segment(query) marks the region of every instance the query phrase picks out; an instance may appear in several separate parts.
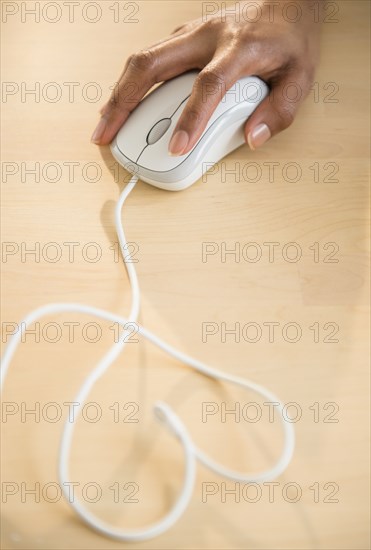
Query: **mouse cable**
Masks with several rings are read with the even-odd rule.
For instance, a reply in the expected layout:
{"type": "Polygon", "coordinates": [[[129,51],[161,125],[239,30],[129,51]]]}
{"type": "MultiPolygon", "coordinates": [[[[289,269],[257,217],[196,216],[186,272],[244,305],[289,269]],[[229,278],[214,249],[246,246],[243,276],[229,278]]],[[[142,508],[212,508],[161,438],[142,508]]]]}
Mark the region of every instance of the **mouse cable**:
{"type": "Polygon", "coordinates": [[[284,436],[283,449],[280,456],[272,468],[259,473],[243,474],[226,468],[212,459],[194,444],[184,424],[171,407],[162,401],[155,402],[153,408],[154,416],[165,425],[171,434],[179,440],[183,448],[185,460],[184,478],[180,492],[171,510],[160,520],[142,529],[123,529],[112,526],[99,518],[84,506],[81,501],[75,498],[71,500],[68,488],[70,484],[69,462],[75,423],[87,398],[93,387],[118,357],[126,345],[126,337],[131,331],[124,330],[122,338],[111,347],[86,378],[75,398],[76,414],[72,422],[67,418],[62,434],[59,457],[59,478],[62,490],[67,502],[71,506],[81,519],[94,529],[106,536],[119,540],[136,542],[146,540],[159,535],[167,530],[178,520],[189,504],[194,489],[197,460],[217,474],[235,481],[249,483],[259,483],[274,479],[284,471],[292,458],[294,447],[294,431],[292,423],[286,420],[282,404],[276,396],[262,386],[241,377],[233,376],[208,366],[174,348],[137,323],[140,305],[140,292],[137,275],[129,253],[121,219],[124,202],[136,185],[138,177],[134,175],[121,193],[115,209],[115,224],[120,246],[121,253],[128,274],[132,295],[131,311],[127,318],[101,309],[76,303],[51,303],[36,309],[23,319],[20,330],[11,337],[2,358],[1,381],[1,390],[3,389],[4,381],[10,362],[27,327],[43,316],[67,312],[79,313],[93,316],[122,325],[124,329],[128,323],[135,323],[138,329],[138,333],[177,360],[212,379],[230,383],[252,391],[274,404],[280,414],[284,436]]]}

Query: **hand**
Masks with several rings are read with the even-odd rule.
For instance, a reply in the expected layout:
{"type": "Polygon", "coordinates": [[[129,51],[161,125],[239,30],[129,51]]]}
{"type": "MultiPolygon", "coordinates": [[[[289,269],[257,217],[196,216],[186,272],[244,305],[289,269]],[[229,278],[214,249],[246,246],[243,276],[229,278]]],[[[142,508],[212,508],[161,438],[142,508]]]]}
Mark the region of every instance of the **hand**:
{"type": "Polygon", "coordinates": [[[301,0],[294,3],[302,12],[291,13],[285,9],[286,1],[259,0],[253,8],[250,2],[236,2],[236,13],[231,13],[231,5],[225,14],[221,11],[205,20],[199,19],[180,26],[166,39],[131,56],[127,61],[117,87],[111,98],[101,111],[102,117],[92,137],[93,142],[100,145],[109,144],[131,112],[154,84],[165,81],[191,69],[200,69],[191,94],[175,129],[169,145],[169,152],[174,155],[186,154],[197,142],[214,110],[227,90],[242,76],[255,75],[267,82],[271,89],[270,94],[259,106],[245,124],[245,137],[251,149],[259,148],[271,137],[288,127],[293,121],[298,108],[310,89],[319,55],[319,38],[320,24],[314,21],[314,14],[307,0],[301,0]],[[208,90],[215,89],[216,94],[204,93],[206,86],[208,90]],[[297,17],[296,23],[288,21],[297,17]]]}

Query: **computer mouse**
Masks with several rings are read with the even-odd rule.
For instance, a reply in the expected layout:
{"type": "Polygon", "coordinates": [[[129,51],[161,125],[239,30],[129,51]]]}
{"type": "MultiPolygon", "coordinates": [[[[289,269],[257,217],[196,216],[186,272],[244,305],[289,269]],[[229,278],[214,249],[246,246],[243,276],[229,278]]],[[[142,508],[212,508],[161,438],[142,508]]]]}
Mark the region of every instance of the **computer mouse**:
{"type": "Polygon", "coordinates": [[[245,142],[243,129],[245,122],[269,92],[268,85],[258,78],[253,76],[241,78],[227,91],[212,115],[201,137],[191,150],[183,156],[171,156],[167,150],[172,134],[189,97],[198,71],[189,71],[162,84],[144,98],[130,115],[111,143],[111,150],[114,157],[123,167],[143,181],[165,190],[176,191],[183,190],[194,183],[217,162],[245,142]]]}

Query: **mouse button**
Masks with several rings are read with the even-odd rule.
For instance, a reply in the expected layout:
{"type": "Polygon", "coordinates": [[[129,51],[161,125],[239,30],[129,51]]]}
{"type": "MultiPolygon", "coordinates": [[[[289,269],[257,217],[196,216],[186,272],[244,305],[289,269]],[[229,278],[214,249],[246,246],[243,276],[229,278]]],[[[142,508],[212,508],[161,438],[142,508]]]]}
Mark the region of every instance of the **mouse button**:
{"type": "Polygon", "coordinates": [[[256,106],[268,95],[269,89],[266,83],[259,78],[254,76],[241,77],[242,78],[234,84],[240,102],[246,101],[251,103],[256,106]]]}
{"type": "Polygon", "coordinates": [[[171,119],[169,118],[164,118],[155,123],[155,124],[150,130],[147,136],[146,140],[148,145],[151,145],[157,142],[166,132],[170,126],[171,124],[171,119]]]}
{"type": "MultiPolygon", "coordinates": [[[[238,108],[240,104],[237,97],[233,94],[226,94],[222,99],[215,109],[207,123],[207,124],[203,132],[203,134],[208,130],[213,123],[228,111],[234,108],[238,108]]],[[[178,122],[186,106],[187,101],[183,101],[181,105],[172,116],[172,121],[174,128],[178,122]]]]}
{"type": "MultiPolygon", "coordinates": [[[[228,113],[228,117],[238,116],[238,112],[242,110],[251,108],[253,109],[268,95],[268,86],[257,77],[245,77],[236,82],[232,87],[228,89],[217,106],[209,119],[203,134],[221,117],[227,113],[228,113]]],[[[174,123],[177,122],[186,104],[186,101],[173,118],[174,123]]]]}
{"type": "MultiPolygon", "coordinates": [[[[159,86],[147,95],[131,113],[125,123],[119,131],[116,138],[117,148],[129,159],[136,161],[143,150],[148,144],[147,139],[153,127],[160,121],[164,119],[169,119],[173,117],[173,113],[177,111],[191,91],[193,83],[197,75],[197,71],[190,71],[159,86]]],[[[154,135],[150,134],[150,139],[157,137],[160,144],[164,140],[160,140],[159,132],[160,127],[156,130],[154,135]]],[[[149,149],[158,143],[155,140],[149,149]]]]}
{"type": "Polygon", "coordinates": [[[168,139],[161,139],[152,145],[145,148],[138,159],[138,164],[144,168],[157,172],[164,172],[175,169],[188,155],[180,156],[171,156],[168,151],[168,139]]]}
{"type": "Polygon", "coordinates": [[[140,153],[147,144],[146,141],[146,134],[141,130],[143,122],[140,116],[136,117],[130,115],[125,123],[119,131],[116,137],[117,148],[129,159],[135,161],[140,153]]]}

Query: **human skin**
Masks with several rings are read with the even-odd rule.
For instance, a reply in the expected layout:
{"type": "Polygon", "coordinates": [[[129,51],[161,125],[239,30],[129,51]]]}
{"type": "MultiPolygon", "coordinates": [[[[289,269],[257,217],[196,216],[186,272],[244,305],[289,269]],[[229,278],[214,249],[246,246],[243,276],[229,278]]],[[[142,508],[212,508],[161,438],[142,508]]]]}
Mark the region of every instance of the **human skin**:
{"type": "Polygon", "coordinates": [[[298,0],[291,2],[284,0],[248,0],[235,3],[233,13],[231,6],[212,15],[188,22],[176,28],[169,37],[129,57],[111,98],[101,110],[101,118],[92,136],[92,142],[102,146],[110,142],[146,93],[156,84],[170,79],[192,69],[201,70],[196,78],[191,95],[175,128],[169,146],[169,153],[173,155],[184,155],[196,144],[214,110],[226,92],[240,77],[254,75],[264,80],[270,87],[270,94],[258,107],[245,124],[245,140],[253,150],[263,145],[266,141],[292,124],[298,109],[310,90],[319,56],[320,17],[315,16],[312,4],[317,3],[321,14],[322,1],[298,0]]]}

